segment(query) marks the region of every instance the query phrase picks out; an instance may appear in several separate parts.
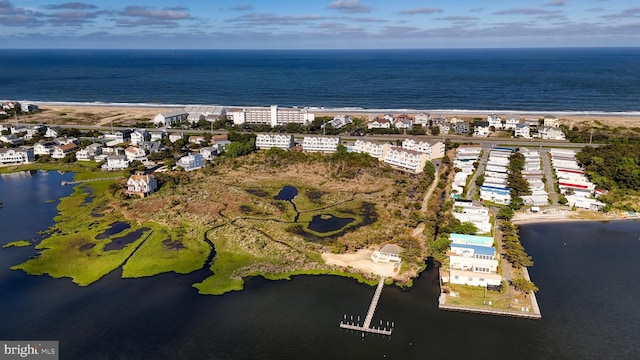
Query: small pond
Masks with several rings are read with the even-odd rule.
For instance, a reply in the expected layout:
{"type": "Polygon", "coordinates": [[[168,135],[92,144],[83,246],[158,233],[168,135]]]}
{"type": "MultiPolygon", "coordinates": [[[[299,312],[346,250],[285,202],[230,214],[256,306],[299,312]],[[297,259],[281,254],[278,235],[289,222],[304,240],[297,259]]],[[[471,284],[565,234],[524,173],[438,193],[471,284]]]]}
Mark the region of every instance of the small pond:
{"type": "Polygon", "coordinates": [[[308,224],[308,229],[320,233],[325,233],[332,232],[340,230],[349,224],[356,220],[353,218],[344,218],[338,217],[328,214],[319,215],[313,216],[312,221],[308,224]]]}
{"type": "Polygon", "coordinates": [[[137,240],[141,237],[143,233],[150,230],[149,228],[141,228],[137,230],[121,237],[115,238],[108,244],[105,244],[104,251],[119,250],[123,249],[126,245],[133,242],[137,240]]]}
{"type": "Polygon", "coordinates": [[[292,186],[284,186],[280,191],[274,198],[275,200],[279,200],[292,201],[298,194],[298,190],[296,187],[292,186]]]}
{"type": "Polygon", "coordinates": [[[96,240],[100,240],[105,239],[111,236],[119,233],[125,230],[130,228],[131,226],[129,223],[125,222],[115,222],[110,225],[110,228],[106,230],[102,233],[96,236],[96,240]]]}

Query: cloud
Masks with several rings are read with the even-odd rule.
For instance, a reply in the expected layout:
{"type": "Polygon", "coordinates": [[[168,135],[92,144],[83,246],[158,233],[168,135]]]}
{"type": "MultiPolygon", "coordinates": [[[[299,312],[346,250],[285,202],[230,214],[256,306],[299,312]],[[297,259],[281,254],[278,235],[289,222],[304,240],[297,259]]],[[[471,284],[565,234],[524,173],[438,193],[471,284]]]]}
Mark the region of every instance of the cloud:
{"type": "Polygon", "coordinates": [[[43,7],[46,9],[54,10],[61,9],[80,10],[84,10],[97,9],[97,6],[90,4],[79,2],[66,2],[68,3],[57,4],[47,5],[43,7]]]}
{"type": "Polygon", "coordinates": [[[124,16],[144,18],[152,19],[171,20],[178,20],[189,19],[190,17],[189,13],[185,10],[187,9],[182,7],[172,8],[165,8],[161,10],[157,10],[150,7],[142,6],[127,6],[120,14],[124,16]]]}
{"type": "Polygon", "coordinates": [[[546,6],[564,6],[569,1],[567,0],[551,0],[544,5],[546,6]]]}
{"type": "Polygon", "coordinates": [[[596,7],[594,8],[590,8],[585,11],[589,12],[601,12],[605,10],[603,7],[596,7]]]}
{"type": "Polygon", "coordinates": [[[238,5],[231,8],[231,10],[238,11],[248,11],[253,9],[254,8],[253,5],[249,4],[246,4],[242,5],[238,5]]]}
{"type": "Polygon", "coordinates": [[[24,14],[25,10],[20,8],[16,8],[7,0],[0,0],[0,15],[13,15],[24,14]]]}
{"type": "Polygon", "coordinates": [[[473,8],[469,10],[469,11],[473,13],[481,12],[485,9],[481,7],[477,7],[479,8],[473,8]]]}
{"type": "Polygon", "coordinates": [[[87,23],[92,22],[92,19],[94,19],[101,15],[107,14],[110,12],[104,11],[89,12],[83,11],[67,11],[63,12],[53,13],[45,16],[49,18],[48,22],[54,24],[62,26],[78,26],[87,23]]]}
{"type": "Polygon", "coordinates": [[[530,8],[513,8],[515,9],[511,9],[494,12],[493,15],[547,15],[555,12],[540,9],[530,8]]]}
{"type": "Polygon", "coordinates": [[[428,8],[425,7],[421,8],[417,8],[402,10],[398,13],[405,15],[427,14],[442,13],[444,9],[438,8],[428,8]]]}
{"type": "Polygon", "coordinates": [[[327,6],[329,9],[333,9],[345,12],[354,13],[366,13],[371,12],[371,8],[367,6],[361,5],[359,0],[335,0],[327,6]]]}
{"type": "Polygon", "coordinates": [[[326,19],[326,17],[318,15],[292,15],[284,16],[271,13],[250,13],[238,17],[224,20],[227,22],[235,22],[248,25],[263,26],[284,25],[288,26],[293,25],[298,25],[303,23],[326,19]]]}
{"type": "Polygon", "coordinates": [[[450,21],[455,22],[463,22],[476,21],[480,19],[478,17],[468,16],[450,16],[446,17],[438,18],[438,20],[450,21]]]}
{"type": "Polygon", "coordinates": [[[635,8],[630,8],[622,11],[618,13],[605,15],[601,16],[603,18],[613,19],[622,18],[635,18],[640,17],[640,7],[633,7],[635,8]]]}
{"type": "Polygon", "coordinates": [[[390,20],[375,18],[366,17],[368,18],[356,17],[345,17],[344,19],[350,20],[355,22],[368,23],[380,23],[387,22],[390,20]]]}
{"type": "Polygon", "coordinates": [[[0,25],[8,26],[25,27],[36,27],[44,24],[34,16],[30,15],[18,14],[16,15],[4,16],[0,17],[0,25]]]}

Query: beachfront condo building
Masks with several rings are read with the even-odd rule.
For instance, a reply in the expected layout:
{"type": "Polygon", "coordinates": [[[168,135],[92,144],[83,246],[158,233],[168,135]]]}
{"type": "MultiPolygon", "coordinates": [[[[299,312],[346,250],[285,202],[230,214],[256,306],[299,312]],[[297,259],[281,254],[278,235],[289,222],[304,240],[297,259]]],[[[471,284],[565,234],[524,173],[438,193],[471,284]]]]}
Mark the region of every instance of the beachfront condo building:
{"type": "Polygon", "coordinates": [[[260,124],[273,126],[284,125],[291,123],[306,125],[315,120],[315,114],[310,112],[308,108],[281,108],[273,104],[270,108],[262,107],[253,107],[230,109],[227,112],[227,116],[233,120],[234,125],[251,124],[260,124]]]}

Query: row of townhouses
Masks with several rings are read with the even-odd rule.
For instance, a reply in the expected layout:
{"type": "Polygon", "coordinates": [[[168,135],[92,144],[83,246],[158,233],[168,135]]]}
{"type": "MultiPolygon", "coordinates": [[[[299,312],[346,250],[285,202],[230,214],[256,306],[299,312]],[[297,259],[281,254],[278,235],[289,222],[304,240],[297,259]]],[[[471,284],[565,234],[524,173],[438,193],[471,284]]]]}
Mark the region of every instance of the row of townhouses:
{"type": "Polygon", "coordinates": [[[454,197],[459,197],[463,195],[469,177],[473,174],[476,169],[476,165],[479,160],[482,149],[480,146],[459,146],[456,150],[456,154],[453,163],[455,168],[460,169],[460,171],[455,173],[452,185],[452,193],[454,197]]]}
{"type": "Polygon", "coordinates": [[[480,199],[500,204],[509,204],[511,201],[510,189],[507,185],[507,180],[508,172],[507,167],[509,163],[509,158],[514,149],[494,147],[490,151],[487,163],[485,167],[484,176],[484,181],[480,189],[480,199]]]}
{"type": "Polygon", "coordinates": [[[394,146],[388,143],[384,143],[373,141],[361,140],[357,140],[349,150],[360,153],[366,153],[373,157],[390,165],[415,173],[419,173],[423,172],[426,163],[433,160],[443,158],[445,153],[444,143],[440,142],[427,142],[409,138],[403,140],[402,146],[394,146]]]}
{"type": "Polygon", "coordinates": [[[525,156],[525,164],[522,173],[523,177],[527,182],[532,195],[525,195],[521,196],[525,205],[536,206],[544,206],[549,204],[549,197],[545,187],[544,177],[541,164],[541,158],[538,150],[524,148],[520,148],[519,152],[525,156]]]}

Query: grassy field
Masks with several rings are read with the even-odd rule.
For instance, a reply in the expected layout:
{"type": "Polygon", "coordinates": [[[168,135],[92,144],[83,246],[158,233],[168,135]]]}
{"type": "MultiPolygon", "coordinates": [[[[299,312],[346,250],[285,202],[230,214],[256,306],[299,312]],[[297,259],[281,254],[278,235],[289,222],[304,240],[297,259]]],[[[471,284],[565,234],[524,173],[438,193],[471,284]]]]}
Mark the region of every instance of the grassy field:
{"type": "Polygon", "coordinates": [[[514,308],[527,307],[533,312],[533,309],[530,298],[519,292],[509,291],[502,293],[487,290],[482,287],[480,287],[452,284],[445,285],[451,291],[447,297],[447,305],[453,305],[502,310],[517,310],[514,308]],[[451,295],[456,293],[456,297],[451,295]]]}
{"type": "Polygon", "coordinates": [[[10,242],[4,245],[3,244],[3,248],[17,247],[27,247],[31,245],[32,244],[31,241],[25,240],[20,240],[16,241],[10,242]]]}
{"type": "MultiPolygon", "coordinates": [[[[362,282],[375,284],[376,280],[370,275],[325,264],[320,254],[324,252],[345,252],[406,239],[411,230],[405,223],[414,208],[413,204],[421,202],[424,192],[418,189],[421,177],[393,170],[377,162],[344,176],[340,171],[346,165],[327,161],[319,154],[294,154],[291,161],[275,159],[263,151],[237,159],[221,158],[214,167],[191,173],[179,172],[162,175],[160,190],[147,198],[125,198],[109,187],[115,182],[124,188],[124,179],[88,182],[77,186],[72,195],[61,200],[56,223],[49,231],[49,236],[36,247],[41,252],[34,258],[13,267],[34,274],[48,274],[53,277],[68,277],[80,285],[88,285],[121,266],[123,277],[144,277],[166,272],[187,273],[203,268],[212,248],[205,239],[205,233],[215,250],[215,256],[210,267],[213,275],[194,286],[203,294],[218,294],[243,289],[243,277],[262,276],[269,279],[284,279],[296,274],[327,274],[353,277],[362,282]],[[321,233],[307,228],[315,215],[355,219],[336,231],[321,233]],[[114,238],[145,229],[140,238],[116,250],[104,250],[114,238]],[[131,227],[102,241],[95,238],[117,222],[126,222],[131,227]],[[273,199],[284,186],[295,186],[298,192],[292,202],[273,199]]],[[[85,170],[75,175],[76,180],[125,177],[125,173],[105,173],[82,167],[71,166],[67,169],[85,170]]],[[[403,270],[415,273],[419,266],[407,263],[403,270]]],[[[414,244],[423,249],[427,246],[419,241],[414,244]]]]}

